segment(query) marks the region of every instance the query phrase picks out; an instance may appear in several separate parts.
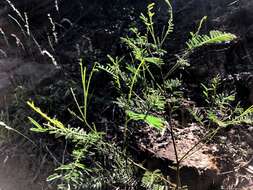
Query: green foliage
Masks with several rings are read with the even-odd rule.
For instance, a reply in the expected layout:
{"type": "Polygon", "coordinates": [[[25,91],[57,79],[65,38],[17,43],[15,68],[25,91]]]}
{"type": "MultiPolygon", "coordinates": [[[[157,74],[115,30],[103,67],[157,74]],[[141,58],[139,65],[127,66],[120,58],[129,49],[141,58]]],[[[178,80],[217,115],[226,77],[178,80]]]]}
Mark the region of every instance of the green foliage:
{"type": "MultiPolygon", "coordinates": [[[[173,30],[173,15],[170,2],[166,0],[169,8],[169,13],[168,28],[161,38],[157,36],[155,29],[154,24],[154,19],[155,13],[153,12],[155,3],[148,5],[146,15],[141,14],[140,18],[147,30],[143,33],[136,28],[131,28],[132,35],[122,38],[122,41],[127,47],[131,51],[129,56],[125,56],[125,59],[113,58],[108,56],[112,64],[106,67],[100,66],[101,70],[105,71],[111,75],[114,80],[114,84],[120,91],[120,95],[115,102],[124,110],[126,115],[125,121],[125,131],[124,136],[127,136],[127,130],[129,127],[129,121],[143,122],[149,126],[159,130],[160,132],[164,132],[168,116],[171,121],[184,100],[184,96],[181,88],[182,84],[181,80],[177,78],[170,78],[172,73],[181,68],[183,69],[189,65],[188,58],[189,54],[195,49],[206,45],[220,43],[226,43],[233,40],[237,37],[233,34],[217,31],[212,31],[207,35],[199,35],[201,27],[206,18],[202,19],[196,32],[191,34],[192,38],[186,43],[188,47],[181,56],[176,55],[177,59],[176,63],[171,67],[167,73],[164,73],[164,67],[169,66],[164,57],[168,51],[163,49],[163,44],[173,30]],[[163,114],[168,113],[168,109],[170,116],[163,114]],[[123,85],[127,89],[122,89],[123,85]],[[131,57],[130,61],[127,57],[131,57]]],[[[227,113],[227,108],[234,99],[234,94],[226,95],[217,93],[217,89],[219,84],[219,78],[212,80],[211,88],[203,85],[205,97],[207,102],[211,103],[213,108],[218,106],[218,111],[222,110],[227,113]]],[[[159,173],[155,172],[146,172],[144,176],[143,181],[147,188],[158,189],[162,189],[165,187],[158,185],[154,185],[159,173]]],[[[194,148],[189,150],[182,158],[177,160],[178,168],[177,188],[181,188],[179,170],[180,162],[187,157],[194,148]]],[[[207,115],[209,121],[217,124],[222,125],[222,121],[217,122],[217,118],[207,115]]],[[[193,114],[196,119],[203,124],[204,114],[193,114]]],[[[176,148],[174,153],[177,155],[176,148]]]]}
{"type": "MultiPolygon", "coordinates": [[[[83,68],[81,60],[81,78],[83,93],[82,101],[78,101],[77,96],[72,88],[71,91],[79,113],[69,110],[73,117],[82,121],[83,126],[79,127],[66,126],[56,118],[52,118],[43,112],[31,102],[27,104],[37,113],[46,120],[46,124],[42,125],[33,119],[28,119],[36,126],[30,130],[39,133],[47,133],[55,135],[57,137],[63,137],[75,145],[72,153],[73,161],[62,165],[56,169],[55,173],[49,177],[49,181],[60,179],[59,189],[101,188],[105,185],[104,181],[109,180],[106,185],[120,184],[126,189],[126,183],[135,184],[133,167],[129,166],[129,158],[124,154],[116,150],[114,146],[103,139],[104,134],[97,131],[95,124],[91,124],[87,119],[87,109],[89,105],[90,84],[95,72],[99,70],[107,73],[111,76],[113,83],[120,94],[113,101],[125,112],[124,125],[125,129],[124,134],[124,145],[127,145],[127,133],[132,126],[130,121],[138,122],[139,126],[147,125],[163,133],[167,126],[171,127],[170,131],[174,145],[176,148],[176,142],[174,138],[172,125],[166,124],[171,122],[180,110],[185,99],[183,91],[183,81],[179,78],[172,77],[171,74],[181,68],[189,67],[188,56],[193,50],[209,44],[224,43],[234,40],[236,36],[232,34],[218,31],[212,31],[207,35],[200,35],[200,29],[206,17],[202,18],[196,33],[191,33],[192,37],[187,43],[187,48],[181,56],[176,55],[177,60],[169,70],[164,68],[171,66],[164,57],[168,53],[163,47],[165,41],[173,30],[173,14],[170,2],[165,0],[168,6],[168,26],[164,26],[164,31],[161,37],[156,33],[154,19],[156,13],[153,12],[155,4],[153,3],[147,6],[147,14],[141,14],[140,18],[146,30],[143,32],[134,27],[130,29],[132,35],[121,38],[122,42],[129,49],[130,53],[123,58],[108,56],[109,64],[105,66],[100,64],[94,66],[88,75],[87,69],[83,68]],[[111,156],[111,168],[108,169],[103,162],[107,162],[111,156]],[[92,160],[92,166],[85,165],[85,159],[92,160]],[[103,161],[94,156],[102,154],[103,161]],[[116,152],[111,153],[112,150],[116,152]]],[[[208,105],[203,113],[196,109],[187,108],[196,120],[201,124],[208,123],[210,127],[213,123],[219,127],[244,123],[252,123],[252,119],[253,107],[246,110],[239,108],[233,109],[231,104],[235,99],[234,93],[219,93],[218,88],[220,84],[220,78],[216,76],[208,87],[202,84],[205,101],[208,105]]],[[[143,188],[159,190],[165,189],[167,183],[159,170],[154,172],[146,171],[141,181],[143,188]]],[[[181,159],[177,159],[177,177],[180,177],[179,173],[181,161],[187,157],[194,148],[193,146],[181,159]]],[[[181,187],[180,179],[177,179],[177,190],[181,187]]],[[[178,155],[175,147],[175,155],[178,155]]]]}
{"type": "Polygon", "coordinates": [[[121,58],[113,58],[109,55],[108,57],[111,63],[106,66],[99,65],[99,68],[112,76],[115,85],[122,95],[118,99],[117,104],[125,110],[127,116],[132,120],[137,120],[135,116],[139,115],[138,120],[142,120],[152,126],[161,129],[164,125],[164,120],[150,112],[159,110],[161,112],[164,108],[165,102],[165,98],[161,90],[155,90],[153,85],[149,87],[148,83],[153,83],[160,89],[162,87],[157,83],[153,74],[150,70],[150,66],[154,66],[161,70],[163,65],[165,64],[162,58],[166,51],[162,49],[162,45],[168,36],[173,30],[173,23],[172,10],[169,1],[165,1],[168,5],[169,20],[167,28],[164,34],[159,38],[155,31],[153,18],[156,14],[153,11],[155,4],[153,3],[148,6],[147,15],[141,14],[140,18],[145,26],[146,28],[146,33],[142,34],[137,28],[131,28],[130,30],[134,36],[121,38],[123,43],[131,50],[130,56],[133,58],[131,63],[123,63],[128,60],[121,58]],[[143,90],[141,94],[136,92],[137,87],[143,90]],[[127,88],[127,95],[122,93],[126,91],[126,89],[122,89],[122,86],[127,88]],[[149,75],[151,81],[147,78],[149,75]],[[143,102],[145,106],[142,106],[143,102]]]}
{"type": "Polygon", "coordinates": [[[164,88],[170,92],[173,92],[182,85],[182,81],[177,78],[176,79],[172,79],[166,80],[164,84],[164,88]]]}
{"type": "Polygon", "coordinates": [[[142,181],[142,186],[143,186],[149,190],[164,190],[166,189],[166,185],[162,179],[162,175],[160,171],[158,170],[156,170],[152,172],[150,171],[146,171],[143,176],[142,181]]]}
{"type": "Polygon", "coordinates": [[[140,120],[145,122],[151,126],[157,129],[162,130],[165,126],[165,120],[162,118],[156,117],[156,116],[141,114],[130,111],[126,111],[127,115],[130,119],[130,120],[139,121],[140,121],[140,120]]]}
{"type": "Polygon", "coordinates": [[[50,134],[54,134],[56,138],[63,137],[71,142],[75,144],[75,148],[72,153],[72,156],[74,161],[68,164],[64,164],[57,168],[55,174],[49,176],[48,181],[59,179],[63,180],[61,184],[59,184],[58,189],[71,189],[69,188],[77,189],[82,183],[83,177],[84,179],[84,174],[91,175],[90,172],[95,172],[88,167],[81,163],[81,160],[88,155],[89,151],[92,147],[99,147],[102,140],[102,133],[94,131],[88,132],[88,133],[81,128],[77,128],[65,127],[61,122],[54,118],[51,118],[44,113],[37,107],[31,102],[28,102],[28,105],[36,112],[48,122],[47,124],[41,125],[33,119],[29,117],[29,120],[33,123],[35,127],[30,130],[39,133],[44,133],[46,132],[50,134]]]}
{"type": "MultiPolygon", "coordinates": [[[[232,125],[253,124],[253,111],[252,107],[247,108],[246,110],[238,105],[234,107],[232,104],[234,103],[236,94],[233,92],[225,92],[223,89],[222,92],[218,92],[221,91],[219,89],[222,83],[221,80],[220,76],[216,76],[211,80],[210,84],[206,86],[207,85],[201,84],[201,85],[203,89],[203,95],[204,99],[207,104],[207,107],[205,108],[206,114],[206,118],[211,122],[215,124],[219,127],[226,127],[232,125]]],[[[204,117],[199,115],[199,117],[195,114],[195,119],[203,123],[204,117]]]]}
{"type": "Polygon", "coordinates": [[[78,115],[71,111],[71,113],[76,119],[80,119],[84,124],[91,131],[87,132],[83,127],[67,127],[61,122],[58,119],[50,117],[39,108],[35,106],[33,102],[27,102],[31,109],[32,109],[44,119],[48,122],[42,125],[30,117],[29,118],[30,122],[35,126],[31,130],[37,133],[46,133],[55,135],[56,138],[63,137],[75,145],[74,149],[72,153],[73,162],[63,164],[56,169],[53,175],[49,176],[48,181],[60,180],[62,182],[58,184],[58,189],[79,189],[85,181],[86,178],[90,178],[97,169],[97,167],[93,168],[84,164],[82,160],[87,157],[90,157],[91,151],[99,150],[103,143],[103,133],[97,132],[95,125],[91,126],[87,121],[87,112],[89,89],[91,80],[95,69],[93,68],[88,78],[86,76],[86,68],[83,68],[82,63],[80,64],[81,70],[81,74],[83,90],[83,105],[81,106],[77,100],[73,90],[71,90],[76,104],[81,116],[78,115]]]}
{"type": "Polygon", "coordinates": [[[92,79],[93,74],[96,69],[94,66],[87,78],[87,70],[80,63],[81,71],[81,75],[83,91],[83,101],[82,106],[78,101],[72,89],[72,94],[80,115],[79,117],[75,112],[70,111],[74,119],[80,120],[84,123],[82,127],[74,126],[65,126],[62,122],[55,118],[50,117],[39,108],[35,106],[33,102],[27,102],[30,108],[42,117],[47,122],[42,125],[29,116],[30,122],[35,126],[30,130],[37,133],[47,133],[55,136],[55,138],[63,138],[74,146],[71,154],[72,156],[72,161],[67,163],[62,163],[59,167],[55,169],[55,173],[48,177],[48,181],[51,182],[57,181],[58,187],[59,190],[96,189],[100,189],[106,187],[112,187],[116,184],[125,187],[133,185],[137,182],[133,178],[134,169],[131,163],[125,164],[130,161],[125,159],[125,155],[112,144],[104,141],[104,133],[96,131],[96,125],[90,125],[87,120],[87,110],[89,95],[90,84],[92,79]],[[85,160],[91,160],[87,163],[85,160]]]}
{"type": "Polygon", "coordinates": [[[71,89],[72,94],[75,102],[79,111],[80,116],[72,111],[70,111],[71,113],[83,122],[84,122],[84,124],[92,130],[92,126],[88,123],[87,119],[87,115],[88,99],[89,92],[91,80],[95,71],[96,71],[96,63],[93,67],[89,75],[89,77],[85,76],[87,75],[86,71],[87,72],[86,68],[87,67],[83,68],[82,60],[80,60],[81,74],[82,83],[83,95],[83,105],[81,106],[77,100],[76,96],[72,88],[71,89]]]}
{"type": "MultiPolygon", "coordinates": [[[[160,38],[156,33],[154,27],[154,23],[153,18],[155,15],[155,13],[153,11],[155,4],[156,3],[152,3],[148,5],[147,10],[147,16],[146,16],[142,13],[140,17],[141,21],[142,20],[146,27],[147,33],[146,31],[146,36],[147,36],[151,35],[153,42],[153,47],[155,47],[158,49],[161,48],[168,37],[174,30],[173,16],[173,12],[172,7],[169,0],[165,0],[166,5],[167,3],[168,9],[168,18],[167,27],[164,26],[162,35],[160,38]]],[[[163,52],[162,48],[161,51],[162,52],[163,52]]]]}
{"type": "Polygon", "coordinates": [[[147,90],[148,91],[144,93],[144,98],[145,98],[148,109],[155,112],[163,111],[165,109],[166,99],[164,95],[158,90],[156,90],[152,88],[148,88],[147,90]]]}
{"type": "MultiPolygon", "coordinates": [[[[221,116],[219,113],[213,111],[209,111],[208,114],[208,119],[219,126],[220,127],[225,127],[230,126],[241,125],[245,124],[252,125],[253,123],[253,106],[250,107],[246,109],[247,110],[242,109],[244,111],[238,113],[237,110],[231,110],[232,114],[228,115],[229,114],[221,116]]],[[[239,109],[241,110],[241,108],[239,109]]]]}
{"type": "Polygon", "coordinates": [[[108,54],[108,59],[109,59],[111,64],[106,64],[108,65],[104,66],[100,64],[98,66],[99,69],[103,70],[109,74],[113,77],[115,86],[117,86],[118,89],[121,89],[121,80],[126,80],[125,76],[122,74],[124,74],[121,70],[120,68],[121,64],[121,63],[123,60],[123,58],[120,58],[116,57],[115,59],[109,55],[108,54]]]}
{"type": "Polygon", "coordinates": [[[112,76],[115,86],[121,91],[121,95],[117,100],[117,104],[125,110],[126,116],[130,118],[130,120],[141,120],[145,122],[149,125],[159,129],[161,129],[165,126],[163,121],[166,121],[159,116],[155,116],[154,112],[160,112],[164,110],[165,104],[165,97],[161,86],[149,68],[155,66],[158,70],[162,70],[162,67],[165,63],[162,57],[167,52],[161,47],[169,35],[173,30],[173,15],[171,6],[168,0],[167,2],[168,8],[168,12],[169,16],[167,29],[164,32],[161,37],[158,37],[155,30],[154,23],[154,19],[155,13],[153,12],[155,4],[153,3],[147,6],[147,15],[141,14],[140,18],[146,28],[146,32],[143,34],[136,28],[131,28],[130,30],[134,36],[121,38],[123,43],[131,50],[130,56],[132,59],[130,63],[123,63],[123,61],[129,61],[122,59],[109,57],[111,64],[105,67],[100,65],[99,68],[112,76]],[[126,90],[122,89],[122,86],[126,87],[127,89],[127,94],[123,94],[126,90]],[[142,93],[136,91],[137,87],[142,93]]]}
{"type": "MultiPolygon", "coordinates": [[[[78,189],[83,182],[84,176],[89,176],[95,171],[81,162],[85,157],[89,155],[91,148],[95,148],[99,149],[102,142],[102,138],[103,134],[95,130],[95,127],[91,132],[86,132],[83,128],[77,127],[76,128],[72,127],[65,127],[64,124],[55,118],[48,117],[44,112],[42,112],[40,108],[36,107],[33,102],[27,102],[30,107],[43,118],[48,122],[43,125],[41,125],[33,119],[29,117],[29,119],[34,126],[31,130],[38,133],[47,133],[55,135],[56,138],[63,137],[67,140],[75,144],[75,147],[72,153],[73,162],[67,164],[63,164],[55,170],[56,173],[50,176],[49,176],[48,180],[51,181],[61,179],[62,182],[58,185],[58,189],[78,189]]],[[[84,92],[87,94],[89,87],[83,83],[85,88],[84,92]]],[[[83,121],[87,122],[86,115],[82,113],[83,121]]],[[[85,79],[85,70],[82,74],[82,79],[86,80],[85,79]]],[[[78,103],[77,105],[80,111],[81,106],[78,103]]],[[[91,79],[89,77],[88,85],[91,79]]],[[[86,101],[84,98],[84,105],[86,101]]],[[[79,111],[85,114],[85,109],[84,112],[79,111]]]]}
{"type": "Polygon", "coordinates": [[[212,79],[210,85],[208,86],[203,85],[205,84],[201,84],[201,85],[203,89],[203,94],[205,98],[206,103],[210,104],[208,105],[214,107],[221,109],[225,109],[225,107],[229,106],[231,102],[233,102],[235,99],[235,93],[225,94],[225,92],[219,93],[218,92],[218,88],[220,87],[221,83],[221,79],[219,75],[212,79]]]}
{"type": "Polygon", "coordinates": [[[89,132],[91,133],[87,133],[81,128],[73,128],[65,127],[60,121],[55,118],[51,118],[41,111],[40,108],[36,107],[33,102],[27,102],[27,103],[31,108],[48,122],[42,126],[32,118],[28,117],[31,122],[35,127],[36,128],[31,128],[32,131],[39,133],[43,133],[47,132],[47,133],[56,135],[57,138],[62,137],[62,136],[71,141],[75,143],[79,143],[84,144],[90,143],[91,146],[99,140],[101,140],[102,134],[95,131],[89,132]]]}
{"type": "Polygon", "coordinates": [[[203,35],[195,34],[193,35],[192,33],[192,38],[186,43],[190,51],[191,51],[202,46],[212,44],[222,43],[226,43],[232,41],[236,39],[236,36],[233,34],[219,31],[215,30],[211,30],[208,35],[203,35]]]}

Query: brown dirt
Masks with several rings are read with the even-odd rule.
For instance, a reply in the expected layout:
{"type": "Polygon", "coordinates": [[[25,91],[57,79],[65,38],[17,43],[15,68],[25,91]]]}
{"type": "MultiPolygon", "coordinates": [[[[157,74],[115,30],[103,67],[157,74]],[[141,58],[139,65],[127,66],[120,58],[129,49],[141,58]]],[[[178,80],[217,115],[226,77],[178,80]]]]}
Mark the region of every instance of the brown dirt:
{"type": "MultiPolygon", "coordinates": [[[[198,147],[194,149],[190,155],[180,164],[181,167],[180,172],[182,183],[187,186],[188,186],[189,190],[217,190],[221,187],[226,190],[253,190],[253,132],[253,127],[247,126],[236,126],[230,129],[221,130],[216,136],[215,138],[208,143],[200,143],[198,147]]],[[[145,142],[140,137],[139,144],[140,150],[145,154],[150,155],[146,157],[147,168],[154,170],[159,169],[163,171],[169,171],[164,173],[171,177],[172,182],[174,182],[175,170],[170,171],[171,166],[176,167],[176,160],[173,146],[169,131],[169,125],[167,130],[163,136],[158,135],[156,132],[147,128],[143,130],[146,135],[145,142]]],[[[180,158],[197,143],[198,143],[206,128],[193,123],[185,128],[174,127],[174,131],[176,138],[176,144],[178,157],[180,158]]]]}
{"type": "MultiPolygon", "coordinates": [[[[4,130],[0,129],[0,136],[5,138],[0,143],[0,190],[49,190],[54,188],[47,185],[46,179],[51,173],[52,164],[49,164],[47,154],[38,154],[39,151],[30,145],[20,145],[21,142],[16,142],[16,141],[9,143],[9,139],[6,135],[4,130]]],[[[54,71],[55,67],[51,64],[42,64],[29,60],[23,60],[20,50],[13,47],[9,44],[15,44],[9,34],[14,33],[22,40],[20,31],[16,30],[16,27],[5,21],[8,19],[2,16],[0,20],[0,24],[8,39],[9,43],[1,38],[0,43],[0,96],[0,109],[4,107],[8,107],[8,103],[12,100],[15,88],[21,86],[31,87],[38,83],[46,77],[50,76],[54,71]]],[[[0,9],[0,14],[6,15],[3,9],[0,9]]]]}
{"type": "Polygon", "coordinates": [[[47,184],[46,179],[50,172],[49,165],[47,161],[47,155],[45,155],[41,158],[31,153],[26,152],[26,150],[19,147],[16,151],[17,147],[11,148],[14,145],[8,146],[5,145],[2,149],[2,153],[0,157],[0,189],[3,190],[50,190],[54,189],[47,184]]]}
{"type": "MultiPolygon", "coordinates": [[[[180,172],[182,183],[187,186],[188,186],[189,190],[204,190],[212,188],[214,186],[218,186],[221,182],[219,175],[220,170],[219,165],[217,161],[217,157],[214,156],[213,153],[218,148],[213,144],[209,144],[199,143],[197,147],[193,149],[189,155],[181,162],[180,167],[181,167],[180,172]]],[[[157,167],[167,167],[168,169],[172,166],[176,167],[176,158],[172,141],[170,133],[170,126],[167,127],[167,131],[159,140],[159,137],[154,139],[152,134],[148,137],[150,144],[140,143],[141,149],[148,152],[159,160],[167,160],[169,164],[166,166],[163,164],[158,164],[157,167]]],[[[200,134],[204,132],[204,128],[196,124],[192,123],[191,125],[183,129],[175,128],[174,131],[176,137],[176,142],[177,154],[179,159],[183,157],[186,153],[200,141],[200,134]]],[[[173,176],[176,176],[175,171],[172,171],[168,174],[173,182],[173,176]]]]}

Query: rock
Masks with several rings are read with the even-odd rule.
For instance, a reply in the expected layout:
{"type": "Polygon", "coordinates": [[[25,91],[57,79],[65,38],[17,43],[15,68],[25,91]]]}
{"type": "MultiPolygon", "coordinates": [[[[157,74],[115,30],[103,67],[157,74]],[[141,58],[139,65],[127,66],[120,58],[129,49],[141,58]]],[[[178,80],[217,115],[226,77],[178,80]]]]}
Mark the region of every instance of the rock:
{"type": "Polygon", "coordinates": [[[56,69],[54,65],[52,64],[40,64],[36,62],[26,61],[19,58],[7,58],[5,59],[0,59],[0,107],[3,107],[8,102],[12,99],[13,90],[18,86],[20,85],[32,88],[34,88],[36,84],[37,84],[44,79],[51,76],[55,73],[56,69]]]}
{"type": "Polygon", "coordinates": [[[26,147],[21,147],[19,144],[19,150],[15,150],[14,145],[10,146],[6,146],[1,146],[2,151],[0,157],[0,189],[9,190],[36,190],[43,189],[52,190],[56,188],[49,186],[46,182],[47,175],[48,175],[52,172],[50,168],[54,166],[47,160],[46,156],[42,158],[35,156],[35,152],[28,152],[31,148],[26,145],[26,147]]]}
{"type": "Polygon", "coordinates": [[[54,72],[56,68],[55,67],[53,64],[41,64],[34,62],[30,62],[22,64],[21,65],[13,70],[12,71],[12,75],[15,77],[23,77],[27,79],[30,79],[34,84],[38,83],[46,77],[47,77],[54,72]]]}
{"type": "MultiPolygon", "coordinates": [[[[177,129],[175,136],[177,137],[176,144],[177,151],[179,159],[183,157],[190,149],[190,152],[181,163],[180,166],[181,167],[180,172],[182,184],[187,186],[189,190],[208,190],[214,186],[218,186],[221,182],[221,177],[218,175],[220,171],[219,168],[218,159],[211,153],[218,148],[213,145],[207,145],[199,142],[201,138],[195,133],[202,129],[196,125],[193,125],[184,129],[177,129]],[[199,143],[197,147],[193,148],[197,143],[199,143]]],[[[170,179],[174,182],[177,180],[175,178],[176,174],[175,170],[169,169],[176,166],[176,158],[174,148],[174,146],[170,137],[167,138],[167,143],[162,142],[163,146],[162,147],[158,141],[153,141],[149,147],[144,147],[142,145],[141,149],[148,152],[153,158],[147,162],[147,168],[154,170],[159,168],[160,169],[169,175],[170,179]]]]}

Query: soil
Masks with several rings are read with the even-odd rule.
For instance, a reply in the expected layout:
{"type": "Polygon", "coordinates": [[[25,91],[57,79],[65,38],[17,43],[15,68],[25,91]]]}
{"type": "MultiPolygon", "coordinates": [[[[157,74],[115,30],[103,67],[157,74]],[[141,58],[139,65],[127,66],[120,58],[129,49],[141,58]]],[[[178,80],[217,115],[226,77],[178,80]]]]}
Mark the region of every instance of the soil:
{"type": "MultiPolygon", "coordinates": [[[[45,169],[49,167],[46,164],[46,157],[43,157],[41,161],[35,155],[29,154],[22,148],[17,151],[11,151],[11,155],[2,153],[0,157],[0,189],[3,190],[49,190],[54,188],[48,185],[46,181],[47,176],[50,172],[45,169]]],[[[10,152],[10,147],[5,147],[8,148],[10,152]]]]}
{"type": "MultiPolygon", "coordinates": [[[[9,132],[2,128],[0,134],[1,135],[0,148],[0,190],[46,190],[55,189],[46,182],[46,178],[51,174],[53,166],[49,163],[47,154],[39,155],[35,153],[40,150],[32,145],[26,143],[22,144],[23,140],[16,141],[12,141],[12,138],[9,139],[9,132]]],[[[1,112],[6,109],[14,98],[15,90],[17,87],[22,88],[32,88],[42,80],[54,74],[55,68],[52,64],[42,64],[30,59],[25,59],[21,54],[20,50],[14,47],[10,47],[4,40],[1,40],[0,45],[1,52],[0,57],[0,104],[1,112]]],[[[16,33],[16,29],[11,24],[7,24],[5,19],[0,18],[0,24],[4,29],[6,33],[16,33]]]]}
{"type": "MultiPolygon", "coordinates": [[[[183,129],[174,124],[174,134],[176,138],[176,145],[178,157],[180,158],[197,143],[199,143],[185,159],[180,164],[181,168],[180,172],[182,184],[188,187],[189,190],[201,190],[206,189],[219,190],[222,188],[228,190],[232,190],[236,189],[241,190],[251,190],[253,187],[253,172],[252,168],[253,164],[253,142],[252,127],[245,126],[235,127],[230,129],[222,130],[218,133],[214,139],[207,143],[200,142],[200,140],[206,132],[205,128],[194,123],[191,123],[190,125],[183,128],[183,129]]],[[[137,143],[139,147],[140,154],[146,155],[143,161],[148,169],[153,170],[159,169],[165,174],[171,177],[172,182],[175,181],[176,171],[169,168],[176,166],[176,159],[173,145],[170,133],[170,127],[168,126],[164,135],[160,135],[156,132],[147,128],[142,129],[142,134],[146,134],[140,138],[137,137],[137,143]]]]}

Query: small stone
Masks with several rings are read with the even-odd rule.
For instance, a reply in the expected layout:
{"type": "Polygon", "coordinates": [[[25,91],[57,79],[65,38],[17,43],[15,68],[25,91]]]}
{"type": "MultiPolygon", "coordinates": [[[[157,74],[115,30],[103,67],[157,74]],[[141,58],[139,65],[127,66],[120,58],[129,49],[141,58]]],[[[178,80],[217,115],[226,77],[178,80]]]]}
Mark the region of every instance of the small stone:
{"type": "Polygon", "coordinates": [[[249,132],[253,132],[253,126],[252,126],[248,128],[249,132]]]}
{"type": "Polygon", "coordinates": [[[225,142],[227,139],[227,137],[223,136],[222,137],[221,135],[220,140],[225,142]]]}

